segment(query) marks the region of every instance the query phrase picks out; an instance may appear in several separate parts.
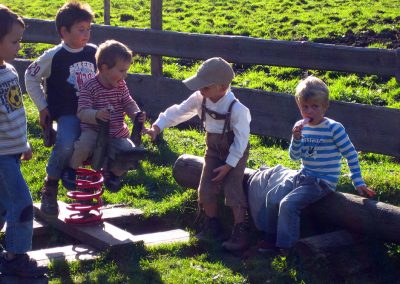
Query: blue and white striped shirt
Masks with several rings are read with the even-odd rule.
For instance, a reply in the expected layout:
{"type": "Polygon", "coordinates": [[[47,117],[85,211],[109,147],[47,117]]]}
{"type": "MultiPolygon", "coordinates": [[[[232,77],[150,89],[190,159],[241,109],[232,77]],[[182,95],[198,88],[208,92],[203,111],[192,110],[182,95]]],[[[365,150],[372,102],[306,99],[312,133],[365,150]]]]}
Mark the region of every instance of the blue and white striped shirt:
{"type": "Polygon", "coordinates": [[[292,160],[302,160],[302,166],[301,170],[304,174],[318,178],[325,182],[334,191],[339,179],[341,168],[341,160],[342,156],[346,158],[351,174],[351,178],[355,187],[365,185],[361,175],[361,171],[357,153],[347,134],[343,125],[329,118],[325,118],[319,125],[312,125],[306,124],[302,131],[302,138],[298,140],[292,138],[291,144],[289,150],[290,156],[292,160]]]}

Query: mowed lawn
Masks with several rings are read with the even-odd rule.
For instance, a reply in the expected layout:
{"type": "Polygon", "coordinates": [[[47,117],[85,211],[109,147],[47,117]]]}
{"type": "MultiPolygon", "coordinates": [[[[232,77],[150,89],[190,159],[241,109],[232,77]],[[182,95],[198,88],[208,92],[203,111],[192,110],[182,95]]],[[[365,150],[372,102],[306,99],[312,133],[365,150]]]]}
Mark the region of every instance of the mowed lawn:
{"type": "MultiPolygon", "coordinates": [[[[145,248],[141,246],[133,246],[125,251],[109,251],[96,261],[68,263],[57,262],[51,265],[50,282],[55,283],[393,283],[397,282],[396,268],[400,263],[400,246],[385,243],[383,253],[376,255],[377,271],[363,274],[337,276],[330,266],[323,263],[311,269],[304,267],[293,258],[283,258],[265,254],[246,260],[222,251],[217,244],[198,242],[193,238],[189,243],[145,248]]],[[[287,40],[308,40],[318,42],[382,48],[398,48],[400,21],[399,12],[400,1],[306,1],[274,1],[168,0],[163,3],[163,29],[174,31],[236,35],[287,40]]],[[[155,219],[161,220],[170,226],[192,230],[196,207],[196,190],[179,187],[172,177],[172,165],[180,154],[187,153],[201,156],[204,151],[204,133],[194,130],[168,129],[164,135],[164,141],[157,145],[144,138],[145,147],[153,154],[137,170],[129,173],[125,179],[126,184],[119,193],[104,193],[104,200],[108,203],[120,203],[145,210],[144,222],[150,222],[155,219]]],[[[399,108],[400,87],[394,78],[309,70],[307,71],[324,78],[330,87],[333,99],[399,108]]],[[[397,160],[391,157],[360,152],[360,159],[364,177],[368,185],[378,192],[376,199],[400,206],[400,167],[397,160]]],[[[232,85],[280,92],[293,93],[297,83],[307,70],[256,65],[246,66],[235,64],[236,77],[232,85]]],[[[34,160],[22,164],[22,169],[35,200],[39,202],[39,194],[45,174],[45,167],[50,151],[42,143],[37,110],[26,95],[25,100],[28,116],[29,138],[34,150],[34,160]]],[[[290,160],[287,151],[288,142],[252,135],[250,157],[248,163],[248,168],[257,168],[262,165],[282,164],[292,168],[298,168],[299,164],[290,160]]],[[[111,1],[111,25],[150,28],[150,1],[111,1]]],[[[65,1],[37,1],[2,1],[26,18],[54,19],[55,12],[65,1]]],[[[179,79],[192,75],[200,64],[196,61],[170,58],[164,58],[164,76],[179,79]]],[[[51,45],[41,44],[25,44],[20,56],[27,58],[35,58],[51,45]]],[[[149,56],[137,55],[130,71],[140,73],[150,73],[149,56]]],[[[348,174],[348,168],[344,167],[339,186],[339,191],[354,192],[348,174]]],[[[103,1],[87,1],[93,8],[97,16],[95,22],[101,25],[103,1]]],[[[54,231],[54,237],[47,239],[48,246],[58,243],[63,237],[54,231]]],[[[61,189],[59,200],[68,201],[65,195],[66,191],[61,189]]],[[[226,219],[230,219],[229,213],[223,212],[226,219]]]]}

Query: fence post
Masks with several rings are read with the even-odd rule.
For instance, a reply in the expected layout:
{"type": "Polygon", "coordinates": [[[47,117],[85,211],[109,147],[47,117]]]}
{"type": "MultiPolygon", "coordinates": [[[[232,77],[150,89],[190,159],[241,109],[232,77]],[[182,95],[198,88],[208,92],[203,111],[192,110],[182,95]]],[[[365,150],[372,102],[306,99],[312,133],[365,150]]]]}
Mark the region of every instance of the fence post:
{"type": "Polygon", "coordinates": [[[104,0],[104,24],[106,25],[110,25],[110,0],[104,0]]]}
{"type": "MultiPolygon", "coordinates": [[[[162,0],[151,0],[151,28],[157,30],[162,30],[162,0]]],[[[162,64],[162,57],[160,56],[156,56],[152,55],[151,58],[151,74],[154,76],[162,76],[163,71],[162,64]]]]}

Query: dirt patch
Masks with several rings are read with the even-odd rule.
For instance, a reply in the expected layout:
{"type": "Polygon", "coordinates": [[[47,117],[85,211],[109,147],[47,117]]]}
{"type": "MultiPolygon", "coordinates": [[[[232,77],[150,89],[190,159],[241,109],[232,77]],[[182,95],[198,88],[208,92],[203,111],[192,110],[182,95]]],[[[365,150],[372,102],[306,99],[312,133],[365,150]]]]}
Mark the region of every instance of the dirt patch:
{"type": "Polygon", "coordinates": [[[362,47],[366,47],[372,44],[378,43],[383,45],[387,48],[391,49],[395,49],[400,47],[400,31],[398,30],[385,29],[377,33],[372,30],[365,30],[358,33],[354,33],[350,28],[345,34],[341,36],[337,35],[333,35],[328,38],[318,38],[314,40],[314,42],[330,44],[334,44],[351,46],[362,47]]]}

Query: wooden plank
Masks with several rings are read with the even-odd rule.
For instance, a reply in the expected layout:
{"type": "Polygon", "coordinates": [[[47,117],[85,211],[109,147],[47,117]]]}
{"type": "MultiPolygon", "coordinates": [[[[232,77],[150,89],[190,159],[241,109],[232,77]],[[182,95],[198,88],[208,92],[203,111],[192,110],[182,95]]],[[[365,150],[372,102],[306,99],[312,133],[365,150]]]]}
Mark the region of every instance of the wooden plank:
{"type": "MultiPolygon", "coordinates": [[[[44,222],[43,221],[34,219],[33,222],[33,234],[36,236],[42,235],[46,233],[48,229],[48,225],[44,222]]],[[[3,233],[6,231],[7,224],[7,222],[1,230],[3,233]]]]}
{"type": "Polygon", "coordinates": [[[70,245],[59,247],[49,248],[32,251],[28,252],[29,256],[37,261],[39,265],[48,265],[52,261],[73,261],[90,260],[96,258],[100,255],[95,249],[88,245],[82,244],[76,245],[70,245]]]}
{"type": "Polygon", "coordinates": [[[78,240],[83,243],[89,244],[95,248],[100,250],[104,250],[111,247],[120,246],[131,243],[142,242],[146,244],[156,244],[168,242],[187,241],[189,236],[188,234],[182,230],[175,230],[164,232],[160,232],[149,234],[144,234],[134,235],[107,222],[96,224],[80,225],[66,224],[64,220],[69,214],[66,208],[66,203],[58,201],[60,212],[58,218],[46,218],[39,209],[38,204],[34,204],[35,214],[59,230],[78,240]]]}
{"type": "MultiPolygon", "coordinates": [[[[131,28],[96,25],[92,25],[91,41],[98,44],[109,38],[113,38],[125,43],[135,52],[147,54],[183,58],[204,59],[216,56],[220,56],[231,62],[246,64],[262,64],[313,69],[354,72],[392,76],[398,75],[398,67],[396,57],[396,50],[343,46],[308,42],[273,40],[269,40],[240,36],[231,36],[194,34],[131,28]]],[[[60,39],[54,28],[54,21],[31,19],[25,19],[27,27],[23,37],[24,42],[60,43],[60,39]]]]}
{"type": "Polygon", "coordinates": [[[183,242],[188,242],[190,237],[189,233],[183,230],[179,229],[175,229],[175,230],[166,231],[147,234],[136,235],[136,237],[144,242],[144,244],[149,246],[168,243],[183,242]]]}
{"type": "MultiPolygon", "coordinates": [[[[400,110],[391,108],[344,102],[331,101],[327,116],[340,122],[344,125],[353,143],[358,151],[371,152],[400,157],[400,132],[393,131],[400,123],[400,110]]],[[[235,94],[243,104],[249,108],[252,116],[251,129],[251,134],[281,138],[289,140],[291,136],[291,130],[295,122],[301,117],[293,96],[289,94],[278,93],[242,88],[232,88],[235,94]]],[[[146,115],[151,119],[155,120],[161,112],[171,105],[182,102],[192,93],[179,80],[143,75],[129,75],[126,81],[138,105],[146,111],[146,115]]],[[[25,60],[17,60],[13,62],[21,77],[30,62],[25,60]]],[[[188,126],[200,126],[200,120],[196,117],[183,125],[188,126]]]]}
{"type": "Polygon", "coordinates": [[[70,215],[66,208],[66,203],[58,201],[60,212],[58,218],[48,218],[42,214],[38,207],[35,203],[34,206],[35,214],[39,217],[43,219],[55,228],[80,241],[80,242],[92,245],[96,249],[104,250],[113,246],[117,246],[140,241],[135,239],[133,235],[107,222],[95,224],[82,225],[68,224],[63,220],[70,215]]]}
{"type": "Polygon", "coordinates": [[[25,278],[13,276],[9,276],[3,275],[0,274],[0,283],[3,284],[47,284],[48,282],[48,278],[47,276],[43,276],[38,278],[25,278]]]}

